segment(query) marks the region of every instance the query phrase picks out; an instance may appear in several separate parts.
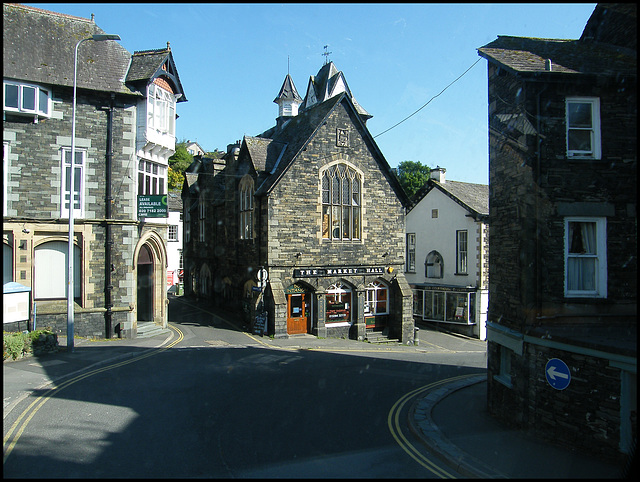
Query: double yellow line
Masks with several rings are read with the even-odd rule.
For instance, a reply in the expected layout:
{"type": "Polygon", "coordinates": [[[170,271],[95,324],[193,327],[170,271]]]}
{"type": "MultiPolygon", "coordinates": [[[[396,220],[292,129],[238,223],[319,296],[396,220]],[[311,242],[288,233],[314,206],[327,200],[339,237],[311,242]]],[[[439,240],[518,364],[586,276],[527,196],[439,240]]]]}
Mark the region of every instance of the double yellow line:
{"type": "Polygon", "coordinates": [[[5,463],[26,428],[31,420],[48,399],[57,394],[64,389],[82,380],[100,373],[124,366],[161,353],[171,348],[180,342],[184,337],[182,331],[173,325],[169,324],[167,325],[178,334],[178,338],[165,346],[153,349],[150,351],[123,361],[99,368],[80,374],[56,387],[52,388],[44,394],[35,399],[21,414],[13,424],[3,439],[3,464],[5,463]]]}
{"type": "Polygon", "coordinates": [[[458,376],[438,381],[416,389],[406,394],[397,401],[390,410],[388,417],[388,427],[393,437],[403,450],[417,462],[421,465],[440,478],[457,478],[438,465],[428,458],[410,442],[404,434],[401,427],[407,423],[400,424],[400,414],[407,403],[419,396],[442,385],[450,383],[457,380],[478,376],[476,374],[458,376]]]}

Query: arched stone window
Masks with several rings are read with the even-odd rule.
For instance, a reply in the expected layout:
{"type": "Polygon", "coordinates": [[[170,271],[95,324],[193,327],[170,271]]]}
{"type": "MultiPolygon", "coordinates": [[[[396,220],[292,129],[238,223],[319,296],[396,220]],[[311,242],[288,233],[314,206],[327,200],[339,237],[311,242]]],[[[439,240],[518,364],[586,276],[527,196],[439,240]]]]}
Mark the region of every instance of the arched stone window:
{"type": "Polygon", "coordinates": [[[388,288],[386,284],[379,280],[377,280],[368,284],[366,288],[366,300],[364,310],[365,315],[383,315],[389,313],[389,303],[388,288]]]}
{"type": "Polygon", "coordinates": [[[254,183],[252,178],[248,174],[242,178],[239,184],[239,206],[240,220],[239,218],[240,239],[253,239],[253,191],[254,183]]]}
{"type": "Polygon", "coordinates": [[[330,166],[321,172],[322,194],[322,238],[332,240],[360,240],[361,238],[362,175],[351,167],[344,163],[339,163],[330,166]]]}

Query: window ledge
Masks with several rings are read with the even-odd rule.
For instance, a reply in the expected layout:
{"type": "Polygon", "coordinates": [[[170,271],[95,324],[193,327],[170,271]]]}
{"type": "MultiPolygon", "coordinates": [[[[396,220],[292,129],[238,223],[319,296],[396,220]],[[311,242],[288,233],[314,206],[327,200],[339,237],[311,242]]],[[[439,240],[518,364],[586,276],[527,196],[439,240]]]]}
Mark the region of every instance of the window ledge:
{"type": "Polygon", "coordinates": [[[492,378],[499,383],[510,389],[514,387],[509,377],[502,375],[496,375],[492,378]]]}

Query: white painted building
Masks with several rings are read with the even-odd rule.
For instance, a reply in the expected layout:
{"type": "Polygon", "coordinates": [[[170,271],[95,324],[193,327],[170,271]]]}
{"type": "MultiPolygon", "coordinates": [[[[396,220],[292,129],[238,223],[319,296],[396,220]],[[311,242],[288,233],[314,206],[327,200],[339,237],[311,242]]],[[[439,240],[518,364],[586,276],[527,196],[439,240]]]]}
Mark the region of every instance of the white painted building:
{"type": "Polygon", "coordinates": [[[183,268],[183,238],[182,201],[180,192],[168,192],[168,215],[167,222],[168,226],[167,247],[167,289],[171,292],[177,293],[177,285],[180,281],[179,273],[183,268]]]}
{"type": "Polygon", "coordinates": [[[414,318],[427,324],[437,323],[439,328],[476,337],[482,340],[486,339],[486,321],[488,302],[488,204],[489,194],[487,185],[449,181],[445,180],[445,169],[437,167],[431,171],[431,178],[413,197],[406,219],[407,250],[405,276],[414,293],[414,318]]]}

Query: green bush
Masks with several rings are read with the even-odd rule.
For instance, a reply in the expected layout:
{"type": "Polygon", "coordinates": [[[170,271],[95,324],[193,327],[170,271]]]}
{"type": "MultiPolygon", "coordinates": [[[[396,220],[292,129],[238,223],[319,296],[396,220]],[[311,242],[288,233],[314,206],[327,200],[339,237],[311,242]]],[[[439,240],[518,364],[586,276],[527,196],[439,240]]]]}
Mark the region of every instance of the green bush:
{"type": "Polygon", "coordinates": [[[48,328],[44,328],[27,333],[19,332],[3,332],[3,361],[10,357],[14,360],[25,355],[33,353],[33,346],[37,344],[41,335],[50,335],[54,333],[48,328]]]}
{"type": "Polygon", "coordinates": [[[10,357],[14,360],[26,353],[28,353],[28,345],[30,345],[28,335],[23,334],[22,332],[10,333],[5,332],[3,335],[3,360],[4,360],[10,357]]]}

